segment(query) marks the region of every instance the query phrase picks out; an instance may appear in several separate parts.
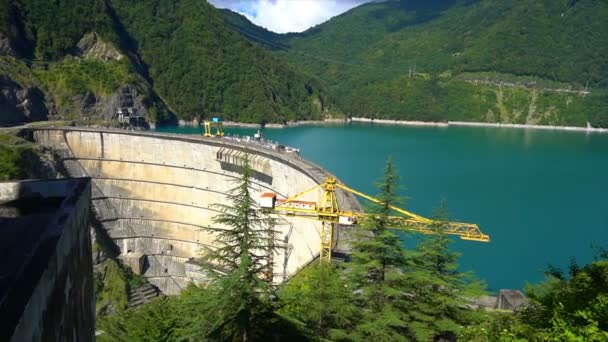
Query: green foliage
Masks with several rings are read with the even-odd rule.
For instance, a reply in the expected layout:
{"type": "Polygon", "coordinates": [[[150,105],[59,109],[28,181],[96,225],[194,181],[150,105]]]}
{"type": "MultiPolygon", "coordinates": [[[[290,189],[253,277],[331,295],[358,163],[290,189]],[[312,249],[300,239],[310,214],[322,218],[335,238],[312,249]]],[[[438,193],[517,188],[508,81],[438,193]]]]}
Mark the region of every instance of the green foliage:
{"type": "Polygon", "coordinates": [[[11,134],[0,133],[0,181],[18,180],[42,177],[46,167],[44,166],[38,151],[31,145],[11,134]]]}
{"type": "Polygon", "coordinates": [[[8,29],[9,37],[16,42],[21,42],[19,54],[31,59],[56,60],[73,50],[76,44],[85,33],[95,30],[104,34],[109,32],[110,23],[105,10],[105,2],[101,0],[84,1],[72,0],[60,0],[51,2],[43,0],[15,0],[7,7],[12,12],[9,18],[4,18],[9,22],[3,21],[3,26],[8,29]]]}
{"type": "Polygon", "coordinates": [[[469,275],[459,272],[457,263],[458,255],[449,250],[450,240],[443,232],[443,222],[447,221],[447,211],[443,201],[436,217],[435,233],[422,239],[413,250],[405,251],[402,246],[403,242],[390,228],[390,218],[393,206],[398,206],[398,177],[390,158],[385,169],[383,181],[376,184],[380,192],[377,197],[380,202],[369,209],[370,217],[360,225],[363,233],[354,245],[351,263],[346,265],[346,273],[349,278],[349,284],[354,290],[354,303],[361,308],[361,314],[352,332],[346,336],[354,340],[394,341],[399,340],[417,340],[422,341],[440,338],[451,339],[458,333],[463,325],[469,324],[476,318],[475,314],[465,308],[469,300],[483,294],[484,285],[477,282],[469,275]]]}
{"type": "Polygon", "coordinates": [[[19,166],[21,159],[21,154],[19,150],[15,148],[8,147],[4,145],[0,145],[0,180],[4,181],[17,179],[24,174],[23,173],[19,166]]]}
{"type": "Polygon", "coordinates": [[[1,32],[8,36],[18,58],[4,57],[0,58],[0,73],[15,81],[22,86],[34,86],[44,90],[52,101],[51,112],[61,118],[79,118],[83,95],[88,94],[94,95],[97,99],[108,96],[120,88],[126,86],[135,87],[143,98],[144,105],[149,108],[151,121],[162,123],[169,122],[173,119],[163,103],[152,90],[146,79],[135,50],[125,42],[129,40],[128,34],[122,31],[110,14],[107,2],[97,0],[85,2],[69,0],[52,1],[28,0],[17,0],[3,6],[8,12],[2,23],[4,27],[1,32]],[[119,61],[105,61],[90,59],[81,59],[71,56],[78,53],[77,43],[87,35],[91,38],[93,31],[101,44],[106,44],[111,49],[117,46],[126,57],[119,61]]]}
{"type": "Polygon", "coordinates": [[[39,81],[30,68],[22,61],[16,58],[9,56],[0,56],[0,75],[4,76],[8,79],[10,79],[17,83],[21,85],[34,86],[39,86],[39,81]]]}
{"type": "Polygon", "coordinates": [[[521,330],[519,327],[517,316],[510,312],[475,312],[476,314],[473,321],[459,330],[458,335],[458,340],[474,342],[528,342],[528,339],[519,337],[521,330]]]}
{"type": "Polygon", "coordinates": [[[468,324],[475,316],[473,312],[463,308],[470,299],[477,298],[484,294],[484,285],[477,282],[470,274],[458,272],[457,260],[460,254],[449,251],[449,246],[452,241],[443,231],[442,222],[448,221],[447,206],[443,198],[434,216],[435,223],[432,227],[436,232],[421,239],[414,250],[408,252],[408,266],[405,271],[408,296],[407,313],[413,335],[419,340],[426,340],[446,334],[450,336],[458,333],[463,324],[468,324]]]}
{"type": "Polygon", "coordinates": [[[181,294],[179,308],[174,314],[179,317],[181,327],[176,331],[181,340],[205,341],[308,341],[306,335],[302,333],[302,327],[296,322],[275,312],[274,304],[262,298],[243,293],[244,287],[240,285],[235,275],[226,277],[206,288],[191,286],[181,294]],[[249,300],[245,301],[248,296],[249,300]]]}
{"type": "Polygon", "coordinates": [[[154,81],[156,90],[178,114],[180,118],[189,119],[201,115],[207,118],[219,114],[223,119],[262,123],[322,117],[321,109],[313,104],[325,102],[317,82],[261,48],[246,41],[227,26],[217,10],[206,2],[190,0],[177,2],[167,0],[141,1],[110,1],[126,29],[137,42],[138,52],[148,67],[149,75],[154,81]]]}
{"type": "Polygon", "coordinates": [[[327,265],[316,262],[302,270],[280,289],[278,294],[280,300],[283,304],[279,311],[282,314],[304,323],[315,336],[328,339],[348,335],[347,329],[352,326],[358,310],[352,303],[351,288],[345,278],[343,273],[332,265],[327,265]]]}
{"type": "Polygon", "coordinates": [[[155,299],[138,308],[132,308],[104,318],[98,322],[97,328],[104,332],[95,338],[100,342],[129,341],[147,341],[151,342],[162,341],[178,341],[178,335],[176,330],[181,326],[180,317],[176,315],[180,301],[176,298],[170,298],[165,297],[155,299]]]}
{"type": "Polygon", "coordinates": [[[121,86],[132,83],[138,72],[149,82],[160,96],[151,93],[146,97],[153,121],[162,122],[170,120],[160,98],[183,119],[191,119],[200,115],[207,117],[220,115],[225,119],[260,123],[321,118],[327,102],[317,81],[280,59],[243,39],[225,24],[218,11],[206,2],[191,0],[176,2],[167,0],[143,1],[100,1],[79,2],[72,0],[51,1],[23,0],[7,3],[3,0],[2,7],[9,15],[2,18],[2,32],[8,35],[20,56],[43,61],[34,63],[37,73],[51,93],[62,116],[75,115],[78,103],[72,95],[90,91],[96,95],[106,95],[121,86]],[[71,59],[61,61],[63,57],[74,53],[78,41],[86,34],[96,32],[106,41],[119,47],[127,57],[123,62],[106,62],[84,61],[79,63],[71,59]],[[59,63],[47,65],[49,61],[59,63]]]}
{"type": "MultiPolygon", "coordinates": [[[[196,328],[193,335],[200,339],[223,340],[257,340],[274,335],[264,328],[275,324],[290,326],[290,323],[275,314],[272,300],[274,296],[270,284],[274,266],[272,256],[277,249],[275,245],[276,231],[274,227],[274,220],[269,214],[258,206],[251,194],[252,180],[250,167],[246,160],[240,179],[235,180],[236,185],[226,196],[229,204],[217,204],[213,207],[219,212],[213,219],[214,224],[222,228],[205,228],[215,234],[213,248],[206,247],[203,252],[202,261],[211,282],[206,291],[213,293],[212,299],[206,302],[208,312],[215,312],[214,318],[194,322],[191,326],[196,328]]],[[[294,329],[286,329],[274,333],[276,338],[284,333],[289,334],[294,329]]]]}
{"type": "Polygon", "coordinates": [[[98,315],[104,315],[108,313],[115,313],[113,311],[122,311],[127,307],[128,299],[128,284],[124,272],[118,263],[115,260],[109,259],[98,265],[95,274],[96,312],[97,310],[98,315]],[[106,312],[109,308],[110,312],[106,312]]]}
{"type": "Polygon", "coordinates": [[[64,58],[66,59],[52,65],[47,69],[41,69],[35,70],[36,74],[46,88],[55,94],[61,93],[61,97],[67,97],[75,95],[82,95],[89,92],[101,95],[110,95],[116,91],[122,86],[131,84],[135,81],[127,60],[108,62],[104,62],[97,60],[82,60],[74,58],[64,58]]]}
{"type": "Polygon", "coordinates": [[[222,228],[204,228],[214,234],[213,248],[209,247],[203,247],[202,258],[203,265],[208,269],[209,276],[216,279],[229,278],[235,274],[239,275],[240,283],[253,292],[263,291],[265,295],[268,290],[268,275],[272,274],[274,265],[270,259],[277,249],[274,243],[277,233],[274,227],[274,219],[270,217],[269,213],[260,208],[251,193],[252,181],[252,172],[246,160],[242,173],[242,177],[234,180],[236,186],[227,193],[226,198],[230,204],[215,204],[213,208],[219,212],[213,219],[213,223],[222,228]]]}
{"type": "Polygon", "coordinates": [[[596,341],[606,341],[608,336],[608,262],[605,254],[601,259],[581,268],[573,262],[568,277],[558,270],[553,268],[548,271],[547,278],[541,284],[527,286],[526,291],[529,301],[528,306],[522,311],[515,314],[491,313],[480,314],[475,318],[474,323],[460,331],[460,337],[465,340],[476,341],[596,341]]]}
{"type": "Polygon", "coordinates": [[[549,275],[545,282],[534,286],[528,285],[525,290],[531,302],[530,307],[522,313],[521,321],[524,326],[528,326],[530,332],[535,331],[535,338],[542,340],[569,341],[605,341],[608,337],[608,260],[599,260],[581,268],[574,264],[570,268],[569,279],[549,275]]]}
{"type": "MultiPolygon", "coordinates": [[[[101,319],[98,325],[98,327],[105,322],[105,317],[115,316],[116,314],[120,314],[127,309],[128,301],[128,294],[130,290],[140,287],[146,283],[145,279],[139,275],[133,273],[130,267],[124,265],[118,260],[113,258],[110,258],[95,266],[94,279],[95,283],[96,305],[96,309],[97,317],[101,319]]],[[[105,248],[100,243],[103,239],[98,236],[96,241],[93,245],[94,254],[97,250],[105,248]]]]}
{"type": "MultiPolygon", "coordinates": [[[[53,91],[60,113],[74,112],[70,94],[95,89],[103,94],[130,80],[137,71],[182,119],[221,115],[224,119],[259,123],[322,118],[332,112],[340,111],[352,116],[431,121],[455,120],[584,126],[587,122],[600,127],[608,127],[607,100],[607,45],[604,21],[588,19],[605,16],[608,7],[603,1],[565,2],[527,0],[514,3],[501,1],[400,1],[366,4],[302,34],[278,35],[253,25],[243,17],[227,11],[220,12],[207,3],[191,0],[177,2],[165,0],[145,1],[97,1],[83,3],[72,0],[49,2],[38,0],[2,1],[2,28],[22,57],[56,61],[73,52],[76,44],[85,34],[94,31],[120,48],[130,59],[122,65],[101,66],[92,64],[78,67],[64,62],[38,74],[53,91]],[[591,95],[565,91],[590,87],[591,95]],[[514,82],[516,86],[501,86],[502,82],[514,82]],[[248,43],[244,38],[262,45],[248,43]]],[[[152,121],[172,121],[164,106],[150,105],[152,121]]],[[[145,102],[161,103],[160,98],[150,93],[145,102]]]]}
{"type": "Polygon", "coordinates": [[[397,197],[398,185],[398,175],[390,158],[385,167],[383,180],[376,184],[380,193],[377,197],[381,202],[372,206],[369,211],[370,215],[365,221],[360,224],[360,236],[354,244],[351,263],[347,264],[347,273],[355,293],[355,302],[361,309],[361,315],[354,330],[349,334],[351,339],[358,340],[391,341],[405,340],[408,328],[403,309],[405,307],[406,295],[403,291],[404,274],[403,269],[406,265],[406,255],[401,245],[401,240],[388,226],[391,207],[400,204],[397,197]]]}
{"type": "Polygon", "coordinates": [[[128,60],[110,61],[105,62],[92,59],[81,59],[68,56],[62,60],[54,63],[45,68],[36,68],[32,70],[39,80],[42,86],[52,97],[58,110],[57,114],[64,118],[79,118],[82,97],[88,94],[92,94],[97,97],[110,96],[124,86],[129,86],[141,88],[133,70],[132,70],[128,60]]]}
{"type": "Polygon", "coordinates": [[[596,126],[606,127],[608,119],[605,90],[608,85],[608,38],[604,33],[608,28],[602,18],[608,15],[608,4],[604,1],[501,1],[497,0],[483,1],[393,1],[365,4],[303,33],[277,36],[265,33],[242,18],[224,15],[247,38],[275,51],[306,71],[320,78],[339,108],[348,115],[392,119],[438,121],[456,120],[585,126],[587,121],[596,126]],[[556,91],[588,88],[592,91],[588,96],[556,91]],[[488,80],[488,74],[493,82],[487,84],[466,82],[488,80]],[[513,81],[518,85],[514,88],[499,84],[513,81]]]}

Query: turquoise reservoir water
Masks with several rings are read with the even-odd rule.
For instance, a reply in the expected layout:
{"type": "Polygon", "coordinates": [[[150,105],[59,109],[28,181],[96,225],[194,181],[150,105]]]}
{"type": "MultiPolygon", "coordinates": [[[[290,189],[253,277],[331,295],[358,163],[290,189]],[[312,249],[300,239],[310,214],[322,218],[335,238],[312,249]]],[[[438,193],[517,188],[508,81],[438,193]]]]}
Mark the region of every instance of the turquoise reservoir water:
{"type": "MultiPolygon", "coordinates": [[[[405,207],[421,215],[430,215],[443,195],[447,200],[451,219],[476,223],[493,238],[490,244],[456,240],[452,249],[462,253],[460,262],[462,270],[473,270],[477,276],[486,280],[491,290],[503,288],[523,288],[525,282],[537,282],[543,278],[542,272],[549,263],[561,267],[568,266],[571,256],[581,263],[593,261],[592,245],[608,247],[608,134],[590,134],[578,132],[466,127],[431,128],[354,124],[341,126],[268,129],[262,131],[268,139],[301,148],[303,157],[319,164],[335,174],[346,184],[369,194],[375,193],[372,182],[380,178],[386,157],[393,155],[406,188],[401,194],[410,198],[405,207]]],[[[160,128],[159,131],[188,134],[201,133],[201,128],[160,128]]],[[[226,129],[229,134],[254,134],[254,129],[226,129]]]]}

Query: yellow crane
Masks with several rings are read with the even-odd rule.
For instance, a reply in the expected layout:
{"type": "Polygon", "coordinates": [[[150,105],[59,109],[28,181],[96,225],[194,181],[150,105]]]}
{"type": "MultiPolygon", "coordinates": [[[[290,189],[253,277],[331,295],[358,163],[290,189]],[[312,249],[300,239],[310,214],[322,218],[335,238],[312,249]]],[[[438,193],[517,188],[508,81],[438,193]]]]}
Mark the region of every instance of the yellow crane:
{"type": "Polygon", "coordinates": [[[221,119],[217,117],[213,117],[211,121],[205,120],[204,123],[204,131],[203,136],[206,137],[211,137],[214,135],[217,137],[224,137],[223,126],[221,119]],[[215,126],[216,130],[215,134],[212,133],[212,126],[215,126]]]}
{"type": "MultiPolygon", "coordinates": [[[[367,217],[374,215],[361,212],[340,210],[336,194],[338,188],[344,190],[378,204],[383,204],[380,200],[353,189],[343,184],[338,183],[335,177],[328,177],[323,183],[285,199],[278,199],[275,193],[263,193],[260,202],[260,207],[269,209],[278,214],[302,217],[322,221],[320,257],[321,262],[330,262],[333,244],[333,232],[336,225],[352,225],[367,217]],[[297,200],[303,196],[320,188],[324,190],[320,203],[297,200]]],[[[434,234],[440,230],[447,234],[459,236],[463,240],[490,242],[490,237],[482,232],[476,224],[457,222],[432,220],[394,206],[389,208],[402,215],[398,216],[389,216],[389,226],[395,229],[420,232],[427,234],[434,234]]]]}

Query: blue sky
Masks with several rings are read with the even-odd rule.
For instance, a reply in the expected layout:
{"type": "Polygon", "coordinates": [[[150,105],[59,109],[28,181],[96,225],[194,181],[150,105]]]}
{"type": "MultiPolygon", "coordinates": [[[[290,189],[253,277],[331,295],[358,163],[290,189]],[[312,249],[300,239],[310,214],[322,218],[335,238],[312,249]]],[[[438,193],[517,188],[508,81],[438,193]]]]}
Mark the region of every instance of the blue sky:
{"type": "Polygon", "coordinates": [[[244,15],[255,24],[266,28],[272,31],[280,33],[293,32],[301,32],[313,26],[321,23],[354,7],[373,0],[248,0],[209,0],[210,3],[219,8],[227,8],[240,13],[244,15]]]}

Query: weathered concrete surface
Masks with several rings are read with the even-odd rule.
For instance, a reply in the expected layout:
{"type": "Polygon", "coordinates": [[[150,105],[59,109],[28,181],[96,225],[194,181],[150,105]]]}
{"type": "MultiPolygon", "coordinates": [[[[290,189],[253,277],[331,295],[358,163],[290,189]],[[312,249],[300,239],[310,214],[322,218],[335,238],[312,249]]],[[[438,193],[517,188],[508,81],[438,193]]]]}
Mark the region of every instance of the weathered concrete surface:
{"type": "MultiPolygon", "coordinates": [[[[246,154],[255,173],[253,193],[256,198],[263,192],[273,191],[286,198],[323,182],[328,173],[311,163],[274,151],[214,138],[114,130],[92,130],[80,128],[31,129],[36,142],[53,148],[62,154],[64,166],[72,176],[89,176],[93,182],[92,199],[94,209],[108,234],[115,242],[123,256],[145,254],[141,274],[167,294],[179,293],[189,282],[201,280],[203,276],[193,262],[203,245],[211,245],[214,238],[204,227],[225,228],[213,224],[212,219],[217,213],[211,206],[216,203],[226,203],[225,196],[239,177],[239,167],[246,154]]],[[[283,217],[278,227],[283,247],[272,256],[275,263],[274,282],[280,282],[314,259],[319,254],[320,236],[320,222],[292,217],[283,217]]],[[[346,207],[358,209],[358,204],[351,194],[338,193],[346,207]]],[[[320,190],[307,195],[304,200],[318,201],[320,190]]],[[[344,239],[336,234],[337,250],[349,248],[341,243],[344,239]]]]}
{"type": "Polygon", "coordinates": [[[0,231],[2,235],[0,250],[3,257],[0,262],[0,341],[94,341],[95,304],[89,226],[90,200],[90,179],[71,179],[50,181],[32,181],[0,183],[0,231]]]}

